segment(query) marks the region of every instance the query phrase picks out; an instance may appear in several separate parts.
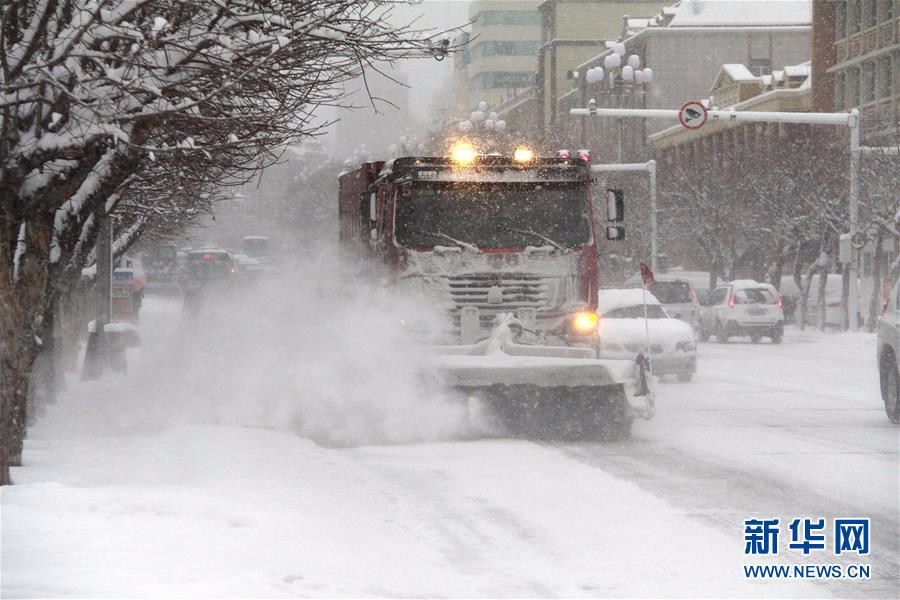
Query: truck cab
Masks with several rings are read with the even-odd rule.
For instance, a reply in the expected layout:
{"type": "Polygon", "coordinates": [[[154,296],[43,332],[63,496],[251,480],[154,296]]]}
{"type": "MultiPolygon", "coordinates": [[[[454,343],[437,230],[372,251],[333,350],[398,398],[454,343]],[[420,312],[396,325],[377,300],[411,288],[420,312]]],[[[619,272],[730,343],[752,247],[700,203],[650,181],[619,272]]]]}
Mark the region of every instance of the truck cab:
{"type": "Polygon", "coordinates": [[[445,310],[450,318],[452,333],[460,343],[473,343],[488,336],[498,315],[511,313],[539,338],[563,344],[594,345],[596,336],[597,248],[593,225],[590,164],[583,158],[539,158],[529,151],[517,151],[513,157],[467,153],[463,147],[444,157],[406,157],[380,164],[370,163],[341,178],[341,231],[344,244],[376,259],[383,267],[381,274],[392,279],[403,292],[422,295],[445,310]]]}
{"type": "MultiPolygon", "coordinates": [[[[471,144],[457,143],[446,156],[405,157],[383,162],[371,162],[341,176],[339,205],[341,246],[348,264],[356,267],[356,275],[396,286],[403,296],[421,298],[423,303],[441,309],[447,317],[442,339],[428,339],[430,375],[465,401],[474,398],[487,404],[508,431],[529,435],[574,437],[596,434],[607,440],[627,437],[634,415],[653,416],[654,408],[646,359],[600,359],[598,300],[597,246],[592,209],[591,168],[587,154],[539,158],[528,148],[519,148],[510,156],[478,154],[471,144]]],[[[609,221],[621,220],[622,198],[617,192],[607,197],[609,221]]],[[[611,225],[606,237],[620,240],[625,228],[611,225]]]]}

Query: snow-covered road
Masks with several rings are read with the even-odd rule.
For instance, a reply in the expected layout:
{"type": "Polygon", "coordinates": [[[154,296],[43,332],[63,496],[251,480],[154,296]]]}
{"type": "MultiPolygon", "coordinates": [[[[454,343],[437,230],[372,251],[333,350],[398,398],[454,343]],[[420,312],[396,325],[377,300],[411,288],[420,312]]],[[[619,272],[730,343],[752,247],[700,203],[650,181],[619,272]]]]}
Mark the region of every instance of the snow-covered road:
{"type": "Polygon", "coordinates": [[[146,343],[132,357],[131,374],[92,384],[74,384],[29,433],[24,467],[13,471],[17,485],[2,490],[2,596],[254,596],[839,596],[896,598],[900,592],[900,459],[900,431],[888,422],[880,404],[874,360],[874,336],[790,331],[783,345],[702,344],[694,383],[661,383],[656,419],[636,422],[632,439],[624,443],[544,443],[503,439],[450,440],[324,448],[284,427],[256,427],[239,419],[169,418],[156,406],[172,406],[152,350],[180,336],[176,301],[149,297],[142,327],[146,343]],[[821,551],[808,557],[786,548],[787,522],[799,517],[870,517],[873,521],[870,581],[747,580],[742,564],[850,564],[859,560],[821,551]],[[782,519],[780,556],[746,560],[742,522],[750,517],[782,519]]]}

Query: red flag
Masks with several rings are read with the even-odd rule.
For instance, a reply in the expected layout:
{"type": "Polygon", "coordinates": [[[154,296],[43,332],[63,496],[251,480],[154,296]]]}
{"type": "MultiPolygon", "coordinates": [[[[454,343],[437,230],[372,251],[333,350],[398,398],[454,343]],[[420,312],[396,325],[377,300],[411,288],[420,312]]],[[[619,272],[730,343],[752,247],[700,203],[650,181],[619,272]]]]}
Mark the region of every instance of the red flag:
{"type": "Polygon", "coordinates": [[[641,275],[644,285],[649,285],[655,281],[653,272],[649,266],[645,262],[640,262],[640,269],[641,275]]]}

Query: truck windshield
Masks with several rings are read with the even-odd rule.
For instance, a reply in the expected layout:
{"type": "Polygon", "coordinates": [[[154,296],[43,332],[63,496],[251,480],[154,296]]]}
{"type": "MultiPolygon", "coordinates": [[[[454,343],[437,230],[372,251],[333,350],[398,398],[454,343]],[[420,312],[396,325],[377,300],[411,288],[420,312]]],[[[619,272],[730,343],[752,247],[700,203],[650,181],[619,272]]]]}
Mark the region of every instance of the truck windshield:
{"type": "Polygon", "coordinates": [[[551,245],[533,234],[539,234],[565,247],[581,247],[591,244],[591,231],[586,184],[561,183],[536,185],[531,183],[462,183],[457,182],[412,186],[399,195],[397,201],[395,236],[400,245],[412,247],[432,247],[443,242],[427,232],[435,232],[464,241],[480,248],[519,248],[527,246],[551,245]]]}

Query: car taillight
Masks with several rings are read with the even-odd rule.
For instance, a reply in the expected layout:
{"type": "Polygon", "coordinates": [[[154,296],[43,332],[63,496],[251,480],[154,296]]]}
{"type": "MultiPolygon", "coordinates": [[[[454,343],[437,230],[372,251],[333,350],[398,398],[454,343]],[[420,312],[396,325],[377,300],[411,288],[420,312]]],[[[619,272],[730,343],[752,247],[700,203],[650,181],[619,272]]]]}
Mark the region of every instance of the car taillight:
{"type": "Polygon", "coordinates": [[[783,308],[783,301],[781,297],[779,295],[776,300],[776,303],[779,308],[783,308]]]}
{"type": "Polygon", "coordinates": [[[698,297],[695,289],[692,284],[691,286],[690,284],[689,288],[691,296],[693,301],[698,301],[698,297]]]}
{"type": "Polygon", "coordinates": [[[731,297],[728,301],[728,306],[733,309],[735,306],[735,301],[734,297],[731,297]]]}

